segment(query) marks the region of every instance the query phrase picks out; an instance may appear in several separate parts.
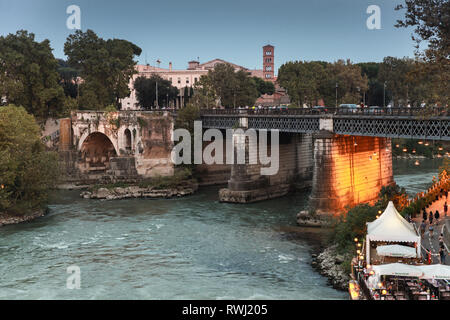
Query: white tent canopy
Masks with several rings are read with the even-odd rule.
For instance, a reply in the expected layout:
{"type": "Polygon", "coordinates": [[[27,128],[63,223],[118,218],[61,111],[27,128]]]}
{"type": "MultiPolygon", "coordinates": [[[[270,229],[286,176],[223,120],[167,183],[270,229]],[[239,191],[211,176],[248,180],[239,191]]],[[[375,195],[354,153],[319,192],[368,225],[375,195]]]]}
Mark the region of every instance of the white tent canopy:
{"type": "Polygon", "coordinates": [[[418,242],[420,238],[413,226],[409,223],[400,215],[391,200],[381,216],[373,222],[367,223],[368,239],[372,241],[406,242],[418,242]]]}
{"type": "Polygon", "coordinates": [[[417,257],[417,253],[415,248],[401,245],[385,245],[383,246],[378,246],[376,249],[379,256],[399,257],[410,258],[415,258],[417,257]]]}
{"type": "Polygon", "coordinates": [[[450,280],[450,266],[439,264],[434,264],[430,265],[426,265],[416,267],[421,269],[419,270],[422,270],[423,274],[422,278],[427,279],[445,279],[450,280]]]}
{"type": "Polygon", "coordinates": [[[391,200],[385,210],[379,218],[374,221],[367,224],[366,247],[366,254],[367,264],[370,264],[370,241],[397,242],[411,242],[415,243],[416,251],[416,257],[420,258],[421,237],[417,232],[412,224],[408,223],[397,211],[392,201],[391,200]]]}
{"type": "Polygon", "coordinates": [[[385,275],[399,276],[416,277],[421,277],[423,274],[423,272],[419,267],[405,264],[397,263],[391,263],[393,264],[373,265],[372,267],[374,271],[378,276],[385,275]]]}

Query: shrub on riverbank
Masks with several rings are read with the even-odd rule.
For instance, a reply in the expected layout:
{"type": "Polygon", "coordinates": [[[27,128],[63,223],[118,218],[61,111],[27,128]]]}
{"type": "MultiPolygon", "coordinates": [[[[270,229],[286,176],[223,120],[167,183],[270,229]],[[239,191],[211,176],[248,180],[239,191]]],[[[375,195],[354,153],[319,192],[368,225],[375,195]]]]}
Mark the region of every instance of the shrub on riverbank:
{"type": "Polygon", "coordinates": [[[28,114],[24,108],[10,105],[5,107],[0,107],[0,213],[21,214],[26,214],[44,206],[47,202],[49,189],[54,185],[58,175],[58,169],[57,154],[46,151],[40,137],[40,130],[39,126],[32,115],[28,114]]]}
{"type": "Polygon", "coordinates": [[[348,211],[335,220],[334,231],[330,236],[330,243],[336,244],[336,251],[344,257],[341,266],[345,272],[350,272],[350,262],[353,256],[356,255],[356,248],[354,240],[356,237],[359,241],[363,241],[367,230],[366,227],[367,222],[371,222],[375,220],[379,214],[383,212],[391,200],[400,213],[405,216],[408,212],[407,197],[405,189],[395,185],[383,187],[379,193],[378,200],[375,205],[361,204],[346,210],[348,211]]]}

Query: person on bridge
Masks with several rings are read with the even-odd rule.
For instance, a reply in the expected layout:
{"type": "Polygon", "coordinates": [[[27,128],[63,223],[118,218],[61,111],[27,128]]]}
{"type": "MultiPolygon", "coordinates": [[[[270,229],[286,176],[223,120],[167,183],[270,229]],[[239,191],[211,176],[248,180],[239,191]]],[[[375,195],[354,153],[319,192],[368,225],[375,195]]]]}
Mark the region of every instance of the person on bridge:
{"type": "Polygon", "coordinates": [[[428,204],[423,210],[423,214],[422,212],[423,216],[423,219],[424,221],[427,220],[427,214],[426,209],[428,208],[428,204]]]}
{"type": "Polygon", "coordinates": [[[420,226],[421,237],[423,237],[426,229],[426,221],[424,218],[420,226]]]}
{"type": "Polygon", "coordinates": [[[431,238],[433,237],[433,233],[434,229],[432,224],[430,222],[429,229],[429,234],[431,238]]]}
{"type": "Polygon", "coordinates": [[[429,216],[429,220],[430,226],[433,222],[433,215],[432,211],[430,211],[429,216]]]}
{"type": "Polygon", "coordinates": [[[427,257],[427,264],[431,264],[432,263],[431,250],[426,249],[427,257]]]}
{"type": "Polygon", "coordinates": [[[446,217],[447,216],[448,206],[446,201],[444,204],[444,216],[446,217]]]}

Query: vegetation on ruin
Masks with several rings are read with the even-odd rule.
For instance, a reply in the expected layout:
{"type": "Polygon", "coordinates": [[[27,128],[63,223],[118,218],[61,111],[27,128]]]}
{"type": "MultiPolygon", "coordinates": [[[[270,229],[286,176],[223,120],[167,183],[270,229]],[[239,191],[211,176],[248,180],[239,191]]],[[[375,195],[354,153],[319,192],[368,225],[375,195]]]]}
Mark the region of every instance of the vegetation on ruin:
{"type": "Polygon", "coordinates": [[[183,185],[187,183],[195,183],[196,181],[192,175],[192,171],[188,168],[179,168],[175,170],[175,171],[173,176],[157,176],[150,178],[144,179],[135,184],[131,183],[123,182],[119,182],[107,184],[98,184],[91,187],[90,190],[97,190],[100,188],[112,189],[120,187],[121,188],[125,188],[135,186],[142,188],[151,188],[157,190],[172,188],[176,188],[183,185]]]}
{"type": "Polygon", "coordinates": [[[52,188],[58,177],[58,159],[56,153],[46,151],[40,136],[40,129],[34,117],[27,112],[25,108],[9,105],[4,107],[0,108],[0,213],[25,214],[43,207],[47,202],[49,189],[52,188]]]}

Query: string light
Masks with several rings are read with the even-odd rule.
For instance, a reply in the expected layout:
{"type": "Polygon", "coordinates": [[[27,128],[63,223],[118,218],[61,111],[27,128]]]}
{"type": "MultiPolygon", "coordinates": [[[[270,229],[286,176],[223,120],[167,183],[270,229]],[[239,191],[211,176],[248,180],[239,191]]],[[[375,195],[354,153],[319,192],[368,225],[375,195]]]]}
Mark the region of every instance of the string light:
{"type": "Polygon", "coordinates": [[[420,163],[417,159],[415,162],[416,167],[417,166],[421,164],[420,163]]]}

